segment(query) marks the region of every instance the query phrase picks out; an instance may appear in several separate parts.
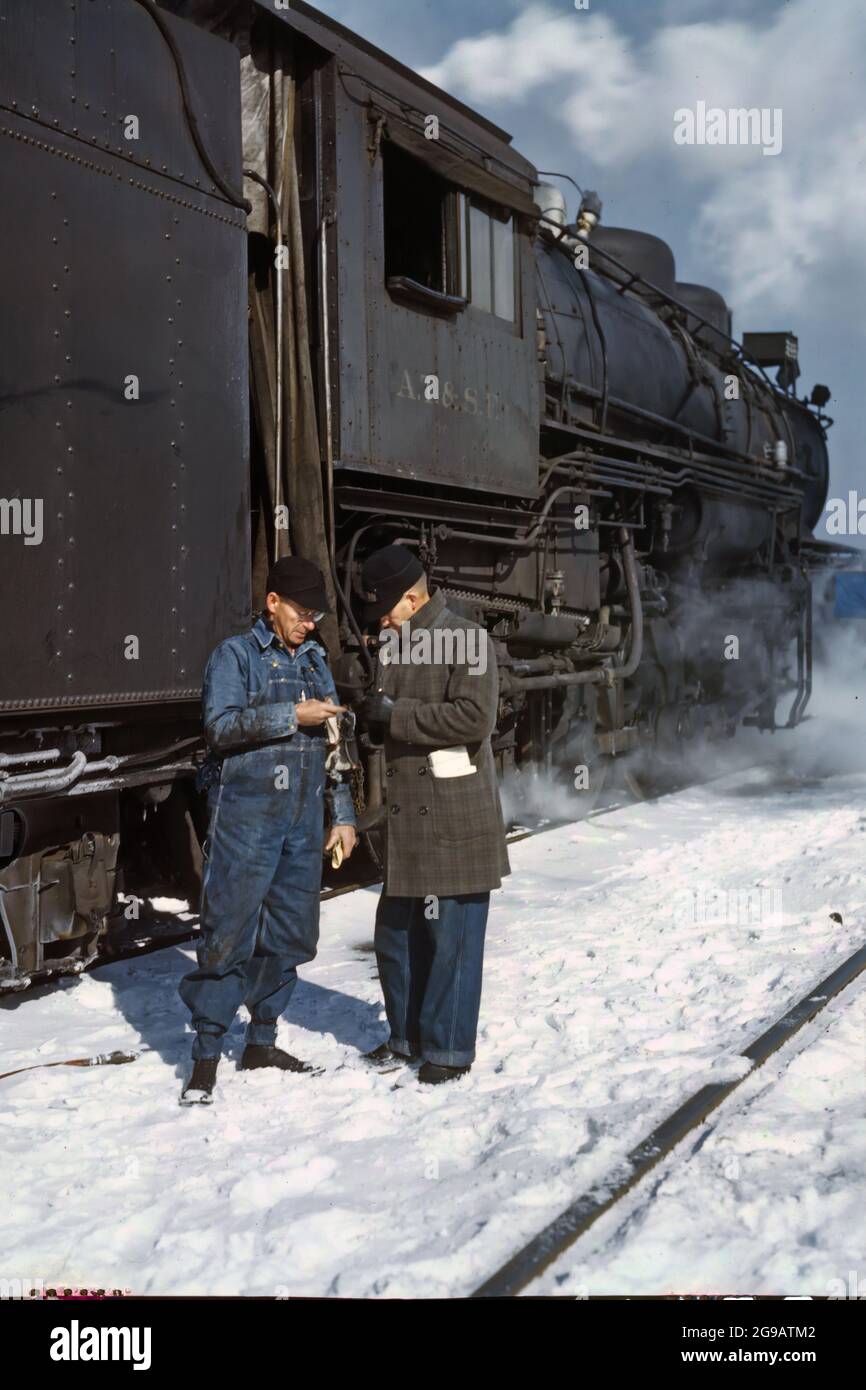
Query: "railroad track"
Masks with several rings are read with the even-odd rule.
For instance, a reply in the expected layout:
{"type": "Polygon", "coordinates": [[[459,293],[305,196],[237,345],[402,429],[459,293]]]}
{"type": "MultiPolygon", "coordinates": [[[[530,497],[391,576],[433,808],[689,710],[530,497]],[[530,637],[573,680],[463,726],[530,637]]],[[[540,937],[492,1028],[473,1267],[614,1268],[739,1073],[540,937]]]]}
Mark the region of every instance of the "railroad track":
{"type": "Polygon", "coordinates": [[[862,946],[738,1055],[752,1062],[751,1068],[738,1079],[702,1086],[629,1152],[615,1170],[574,1199],[564,1211],[524,1245],[468,1296],[473,1298],[508,1297],[521,1293],[570,1247],[633,1189],[736,1089],[861,974],[866,968],[866,945],[862,946]]]}

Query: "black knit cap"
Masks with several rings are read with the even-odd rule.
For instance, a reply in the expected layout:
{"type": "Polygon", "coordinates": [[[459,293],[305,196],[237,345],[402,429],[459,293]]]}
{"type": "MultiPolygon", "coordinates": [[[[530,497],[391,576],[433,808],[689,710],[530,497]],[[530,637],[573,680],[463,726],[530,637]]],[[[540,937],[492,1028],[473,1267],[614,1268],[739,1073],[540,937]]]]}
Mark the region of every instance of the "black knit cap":
{"type": "Polygon", "coordinates": [[[275,592],[281,597],[313,611],[329,611],[329,602],[322,573],[313,563],[299,556],[284,556],[271,567],[268,574],[266,592],[275,592]]]}
{"type": "Polygon", "coordinates": [[[370,555],[363,564],[361,572],[361,585],[367,599],[364,610],[364,622],[371,622],[384,616],[415,583],[426,574],[418,557],[400,544],[391,544],[370,555]]]}

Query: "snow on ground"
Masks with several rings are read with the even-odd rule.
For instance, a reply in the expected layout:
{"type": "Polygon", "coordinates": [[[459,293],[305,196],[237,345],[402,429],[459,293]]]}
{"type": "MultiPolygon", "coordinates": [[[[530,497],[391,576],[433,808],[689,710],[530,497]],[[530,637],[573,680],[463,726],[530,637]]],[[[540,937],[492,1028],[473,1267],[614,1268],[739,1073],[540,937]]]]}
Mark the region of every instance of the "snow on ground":
{"type": "MultiPolygon", "coordinates": [[[[244,1031],[240,1019],[229,1037],[217,1106],[184,1110],[176,1102],[190,1043],[176,985],[193,957],[189,946],[111,965],[0,1005],[0,1069],[122,1049],[146,1049],[127,1067],[38,1069],[0,1082],[0,1184],[13,1195],[0,1217],[4,1277],[126,1286],[137,1292],[444,1296],[468,1293],[701,1085],[748,1069],[737,1053],[866,940],[866,772],[810,780],[778,769],[736,772],[721,781],[524,840],[511,848],[512,875],[492,902],[478,1059],[469,1077],[435,1090],[419,1087],[412,1072],[371,1073],[358,1056],[386,1036],[371,944],[375,889],[324,904],[320,955],[304,971],[278,1041],[327,1069],[318,1077],[236,1072],[244,1031]]],[[[597,1293],[717,1290],[815,1293],[862,1262],[862,1048],[862,984],[855,984],[810,1027],[816,1044],[800,1053],[796,1039],[735,1093],[700,1132],[707,1140],[686,1165],[661,1168],[631,1197],[633,1220],[607,1215],[547,1276],[543,1287],[597,1293]],[[649,1204],[640,1199],[660,1176],[664,1179],[649,1204]]]]}
{"type": "Polygon", "coordinates": [[[866,1204],[863,1191],[866,1160],[863,1088],[866,1059],[866,990],[861,983],[839,998],[747,1079],[701,1128],[686,1138],[652,1175],[551,1266],[532,1288],[534,1294],[644,1293],[647,1269],[671,1268],[670,1245],[674,1234],[678,1256],[668,1292],[777,1294],[793,1286],[840,1298],[866,1297],[862,1260],[866,1246],[866,1204]]]}

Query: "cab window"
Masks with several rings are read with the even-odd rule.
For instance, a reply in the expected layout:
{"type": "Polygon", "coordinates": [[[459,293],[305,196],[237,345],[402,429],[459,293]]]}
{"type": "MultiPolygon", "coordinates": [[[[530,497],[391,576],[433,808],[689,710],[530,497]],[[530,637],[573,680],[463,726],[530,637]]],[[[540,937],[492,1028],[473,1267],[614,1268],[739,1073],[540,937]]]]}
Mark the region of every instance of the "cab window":
{"type": "Polygon", "coordinates": [[[449,301],[444,307],[454,313],[467,304],[514,324],[516,317],[516,262],[514,217],[510,212],[455,188],[421,161],[387,142],[382,149],[384,196],[385,278],[390,291],[404,298],[413,286],[419,303],[438,296],[449,301]]]}

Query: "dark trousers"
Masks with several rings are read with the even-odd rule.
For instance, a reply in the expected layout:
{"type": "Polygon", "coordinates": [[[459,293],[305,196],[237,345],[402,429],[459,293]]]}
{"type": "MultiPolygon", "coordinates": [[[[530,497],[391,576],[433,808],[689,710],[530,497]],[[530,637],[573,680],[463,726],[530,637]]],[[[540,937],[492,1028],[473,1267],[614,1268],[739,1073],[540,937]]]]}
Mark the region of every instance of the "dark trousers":
{"type": "MultiPolygon", "coordinates": [[[[197,967],[180,982],[180,996],[191,1011],[194,1029],[193,1059],[220,1057],[223,1037],[243,1002],[251,1015],[245,1038],[248,1044],[273,1045],[278,1024],[297,982],[297,966],[312,960],[317,952],[322,865],[324,764],[322,756],[286,752],[284,788],[267,796],[257,784],[249,791],[241,774],[215,790],[212,803],[208,855],[204,871],[197,967]]],[[[246,755],[255,767],[256,755],[246,755]]]]}
{"type": "Polygon", "coordinates": [[[481,992],[484,942],[490,897],[489,893],[437,898],[381,897],[376,914],[375,947],[390,1031],[390,1047],[403,1056],[420,1055],[424,1060],[447,1066],[468,1066],[474,1059],[481,992]]]}

